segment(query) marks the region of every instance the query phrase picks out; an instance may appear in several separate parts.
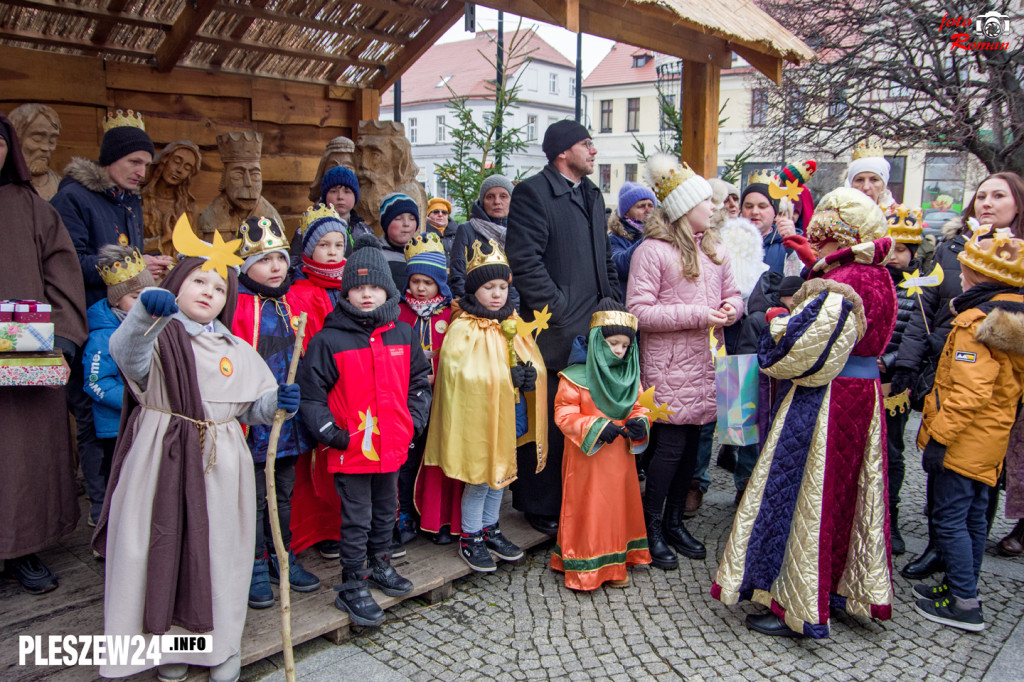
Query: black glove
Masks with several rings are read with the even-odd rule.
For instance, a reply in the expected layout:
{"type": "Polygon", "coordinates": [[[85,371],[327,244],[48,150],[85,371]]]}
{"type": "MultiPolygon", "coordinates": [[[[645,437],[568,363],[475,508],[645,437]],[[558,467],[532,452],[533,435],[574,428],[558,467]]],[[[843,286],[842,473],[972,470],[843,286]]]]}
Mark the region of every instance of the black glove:
{"type": "Polygon", "coordinates": [[[523,367],[523,379],[520,388],[523,392],[531,392],[536,389],[537,371],[534,366],[528,364],[523,367]]]}
{"type": "Polygon", "coordinates": [[[911,387],[915,380],[915,373],[911,370],[904,368],[898,368],[894,373],[890,385],[890,395],[896,396],[902,393],[911,387]]]}
{"type": "Polygon", "coordinates": [[[525,377],[525,366],[521,365],[517,365],[510,368],[511,381],[514,388],[518,389],[522,387],[525,377]]]}
{"type": "Polygon", "coordinates": [[[350,439],[348,431],[345,429],[340,429],[331,440],[329,444],[331,448],[339,450],[346,450],[349,445],[350,439]]]}
{"type": "Polygon", "coordinates": [[[647,437],[647,426],[642,418],[637,417],[629,419],[625,423],[625,430],[629,438],[633,440],[641,440],[647,437]]]}
{"type": "Polygon", "coordinates": [[[68,339],[58,336],[54,336],[54,349],[61,352],[69,365],[73,363],[74,359],[77,354],[77,345],[68,339]]]}
{"type": "Polygon", "coordinates": [[[922,456],[922,465],[925,472],[929,474],[937,474],[942,472],[944,468],[944,458],[948,447],[931,438],[924,449],[922,456]]]}
{"type": "Polygon", "coordinates": [[[143,292],[138,298],[138,302],[142,304],[145,310],[154,317],[163,317],[172,315],[178,311],[178,306],[176,305],[174,293],[164,289],[152,289],[143,292]]]}
{"type": "Polygon", "coordinates": [[[613,423],[609,422],[602,430],[598,437],[598,440],[610,444],[618,437],[626,437],[626,431],[621,427],[613,423]]]}

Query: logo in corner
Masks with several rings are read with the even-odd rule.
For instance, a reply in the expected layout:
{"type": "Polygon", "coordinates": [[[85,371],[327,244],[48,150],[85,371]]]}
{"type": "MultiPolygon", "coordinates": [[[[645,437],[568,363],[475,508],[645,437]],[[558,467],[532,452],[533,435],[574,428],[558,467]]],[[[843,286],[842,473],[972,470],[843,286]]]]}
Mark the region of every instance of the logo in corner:
{"type": "Polygon", "coordinates": [[[961,351],[956,351],[955,356],[955,360],[958,361],[971,363],[975,363],[977,358],[977,354],[973,352],[961,351]]]}

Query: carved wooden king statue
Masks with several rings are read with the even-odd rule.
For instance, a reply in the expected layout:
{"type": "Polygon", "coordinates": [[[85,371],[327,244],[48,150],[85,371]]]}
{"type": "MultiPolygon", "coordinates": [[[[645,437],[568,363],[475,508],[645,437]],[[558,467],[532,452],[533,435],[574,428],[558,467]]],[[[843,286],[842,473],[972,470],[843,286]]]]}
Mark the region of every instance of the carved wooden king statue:
{"type": "Polygon", "coordinates": [[[199,218],[199,233],[202,238],[209,241],[214,231],[219,231],[226,242],[233,239],[239,226],[251,216],[263,216],[273,218],[279,225],[283,225],[280,214],[262,195],[262,177],[260,161],[263,134],[252,131],[223,133],[217,137],[218,149],[223,165],[223,173],[219,189],[221,193],[208,205],[199,218]]]}

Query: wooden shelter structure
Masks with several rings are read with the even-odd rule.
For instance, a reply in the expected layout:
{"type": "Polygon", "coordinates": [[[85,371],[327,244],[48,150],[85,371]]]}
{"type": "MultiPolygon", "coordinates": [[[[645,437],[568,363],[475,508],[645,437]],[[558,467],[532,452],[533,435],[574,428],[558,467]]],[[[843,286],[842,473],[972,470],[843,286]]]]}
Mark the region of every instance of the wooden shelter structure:
{"type": "MultiPolygon", "coordinates": [[[[103,114],[118,108],[140,111],[158,148],[177,139],[191,139],[204,150],[203,167],[191,185],[201,208],[216,196],[221,167],[216,150],[216,134],[233,130],[262,131],[264,194],[292,226],[308,204],[306,191],[327,141],[339,135],[355,137],[359,121],[378,118],[380,95],[464,14],[464,2],[453,0],[0,0],[0,110],[7,112],[23,102],[43,102],[58,110],[64,128],[51,166],[60,171],[73,155],[97,158],[103,114]]],[[[798,63],[814,56],[809,48],[747,0],[482,0],[479,4],[534,19],[674,55],[684,59],[682,114],[688,125],[681,156],[696,170],[714,176],[717,160],[718,79],[734,52],[779,83],[784,61],[798,63]]]]}

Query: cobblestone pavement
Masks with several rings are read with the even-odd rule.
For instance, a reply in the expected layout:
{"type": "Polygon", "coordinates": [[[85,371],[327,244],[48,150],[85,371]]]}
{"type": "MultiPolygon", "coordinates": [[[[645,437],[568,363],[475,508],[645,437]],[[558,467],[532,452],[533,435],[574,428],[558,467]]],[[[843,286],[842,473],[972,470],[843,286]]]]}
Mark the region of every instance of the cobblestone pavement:
{"type": "MultiPolygon", "coordinates": [[[[706,561],[680,560],[680,570],[668,572],[646,567],[631,569],[632,586],[624,590],[601,589],[589,594],[566,590],[560,576],[547,567],[551,544],[535,549],[517,566],[503,565],[495,574],[479,574],[457,581],[453,598],[433,606],[414,599],[390,610],[386,624],[375,631],[356,628],[353,640],[339,647],[320,639],[297,648],[299,679],[434,680],[612,679],[857,680],[981,680],[997,659],[1024,613],[1024,604],[1018,597],[1024,586],[1023,563],[995,557],[992,540],[982,570],[981,593],[988,628],[982,634],[967,634],[922,620],[912,609],[911,584],[900,576],[895,577],[896,601],[892,620],[884,623],[838,613],[832,620],[832,639],[818,641],[768,638],[747,630],[743,617],[762,608],[748,603],[728,608],[710,597],[709,588],[731,526],[734,493],[731,475],[712,465],[712,485],[699,516],[687,525],[709,548],[706,561]]],[[[926,528],[923,517],[924,479],[916,449],[910,444],[902,507],[904,533],[912,550],[924,547],[926,528]]],[[[244,679],[283,679],[279,656],[245,668],[244,679]]],[[[1006,656],[1024,649],[1023,625],[1016,632],[1006,656]]],[[[1000,518],[991,536],[998,540],[1012,524],[1000,518]]],[[[913,552],[894,561],[901,568],[913,552]]],[[[917,421],[908,428],[911,444],[917,421]]],[[[991,673],[986,680],[1004,678],[991,673]]]]}

